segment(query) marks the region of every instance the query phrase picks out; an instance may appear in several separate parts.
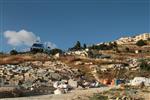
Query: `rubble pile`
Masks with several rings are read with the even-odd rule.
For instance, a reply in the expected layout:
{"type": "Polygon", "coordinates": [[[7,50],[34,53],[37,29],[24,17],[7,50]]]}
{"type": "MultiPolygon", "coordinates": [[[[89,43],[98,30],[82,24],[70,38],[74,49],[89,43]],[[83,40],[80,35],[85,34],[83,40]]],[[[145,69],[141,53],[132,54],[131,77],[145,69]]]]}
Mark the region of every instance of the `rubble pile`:
{"type": "Polygon", "coordinates": [[[16,65],[1,65],[0,68],[0,86],[3,87],[9,86],[13,87],[17,87],[33,91],[34,90],[40,87],[50,87],[47,89],[52,89],[52,91],[54,90],[53,85],[54,82],[59,80],[61,79],[65,79],[67,80],[80,74],[80,72],[76,69],[71,68],[65,64],[61,62],[57,61],[51,61],[41,62],[36,61],[32,62],[27,62],[22,64],[16,65]],[[39,65],[36,68],[35,65],[37,65],[39,65]],[[45,66],[43,67],[38,67],[41,66],[45,66]]]}
{"type": "Polygon", "coordinates": [[[129,65],[129,70],[139,70],[140,66],[139,68],[140,65],[140,62],[138,62],[138,59],[128,59],[127,61],[129,65]]]}
{"type": "Polygon", "coordinates": [[[113,64],[108,64],[94,65],[90,65],[90,68],[93,69],[99,70],[103,72],[104,72],[112,70],[121,70],[121,69],[129,71],[136,71],[140,69],[140,64],[142,63],[137,60],[139,59],[128,59],[125,64],[119,63],[114,64],[116,63],[113,64]]]}

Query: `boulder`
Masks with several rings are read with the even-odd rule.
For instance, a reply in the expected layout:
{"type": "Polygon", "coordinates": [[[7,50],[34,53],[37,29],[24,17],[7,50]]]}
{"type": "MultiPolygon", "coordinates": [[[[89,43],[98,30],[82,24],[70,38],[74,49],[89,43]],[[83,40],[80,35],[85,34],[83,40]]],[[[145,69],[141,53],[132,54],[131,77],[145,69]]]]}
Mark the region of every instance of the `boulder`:
{"type": "Polygon", "coordinates": [[[40,61],[33,61],[32,64],[36,66],[42,66],[44,64],[40,61]]]}
{"type": "Polygon", "coordinates": [[[74,79],[69,79],[68,81],[68,85],[72,88],[77,88],[78,84],[77,85],[77,81],[72,80],[74,79]]]}
{"type": "Polygon", "coordinates": [[[61,77],[58,73],[51,73],[51,78],[55,80],[59,80],[61,77]]]}
{"type": "Polygon", "coordinates": [[[53,87],[56,88],[58,88],[59,84],[59,81],[57,81],[53,83],[53,87]]]}
{"type": "Polygon", "coordinates": [[[19,80],[17,80],[13,78],[13,80],[12,78],[9,82],[10,85],[14,86],[18,86],[19,80]]]}
{"type": "Polygon", "coordinates": [[[60,53],[58,53],[54,55],[55,58],[59,58],[60,57],[60,53]]]}
{"type": "Polygon", "coordinates": [[[17,75],[19,74],[15,75],[14,74],[14,78],[17,80],[23,80],[24,77],[21,75],[17,75]]]}
{"type": "Polygon", "coordinates": [[[83,62],[79,61],[75,62],[75,65],[83,65],[83,62]]]}
{"type": "Polygon", "coordinates": [[[63,89],[59,89],[59,88],[55,90],[54,93],[54,94],[58,95],[59,94],[64,94],[64,90],[63,89]]]}
{"type": "Polygon", "coordinates": [[[149,78],[141,77],[136,77],[131,81],[131,85],[136,86],[141,86],[139,85],[143,82],[145,86],[150,86],[150,79],[149,78]]]}

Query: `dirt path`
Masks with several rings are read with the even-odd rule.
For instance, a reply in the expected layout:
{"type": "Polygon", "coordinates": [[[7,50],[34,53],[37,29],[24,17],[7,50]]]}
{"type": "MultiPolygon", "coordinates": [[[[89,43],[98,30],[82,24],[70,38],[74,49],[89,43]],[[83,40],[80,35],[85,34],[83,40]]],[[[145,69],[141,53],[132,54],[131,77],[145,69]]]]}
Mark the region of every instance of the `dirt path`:
{"type": "MultiPolygon", "coordinates": [[[[92,88],[84,90],[74,90],[69,93],[65,94],[57,95],[46,95],[38,96],[28,97],[16,98],[12,98],[0,99],[1,100],[79,100],[80,95],[81,96],[84,97],[92,95],[94,93],[96,93],[106,91],[110,89],[110,87],[103,87],[99,88],[92,88]]],[[[87,100],[85,97],[84,100],[87,100]]]]}

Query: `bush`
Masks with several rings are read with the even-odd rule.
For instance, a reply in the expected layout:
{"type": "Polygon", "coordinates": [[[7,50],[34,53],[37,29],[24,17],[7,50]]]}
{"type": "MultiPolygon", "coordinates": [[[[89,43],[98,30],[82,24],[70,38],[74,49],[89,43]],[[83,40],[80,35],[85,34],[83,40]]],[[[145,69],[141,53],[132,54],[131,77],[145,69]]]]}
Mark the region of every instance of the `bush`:
{"type": "Polygon", "coordinates": [[[15,50],[11,50],[10,53],[11,55],[15,55],[19,53],[15,50]]]}
{"type": "Polygon", "coordinates": [[[83,44],[83,49],[86,49],[87,47],[87,45],[85,44],[83,44]]]}
{"type": "Polygon", "coordinates": [[[64,52],[60,49],[55,48],[55,49],[50,50],[50,54],[53,55],[57,54],[58,53],[62,54],[64,52]]]}
{"type": "Polygon", "coordinates": [[[131,50],[127,47],[125,48],[126,52],[129,52],[131,50]]]}
{"type": "Polygon", "coordinates": [[[89,49],[98,50],[110,50],[118,48],[117,47],[117,43],[116,42],[112,43],[110,42],[109,44],[105,44],[105,43],[98,45],[93,45],[90,47],[89,48],[89,49]]]}
{"type": "Polygon", "coordinates": [[[37,53],[43,53],[44,50],[42,49],[31,49],[30,52],[34,54],[37,53]]]}
{"type": "Polygon", "coordinates": [[[67,49],[70,51],[74,51],[83,49],[83,47],[81,45],[80,41],[77,41],[75,45],[74,46],[74,47],[67,49]]]}
{"type": "Polygon", "coordinates": [[[150,64],[147,64],[149,63],[145,60],[141,60],[141,62],[140,69],[146,71],[150,71],[150,64]]]}
{"type": "Polygon", "coordinates": [[[0,52],[1,55],[5,53],[1,52],[0,52]]]}
{"type": "Polygon", "coordinates": [[[137,47],[138,46],[143,46],[148,44],[143,40],[140,40],[136,42],[137,47]]]}

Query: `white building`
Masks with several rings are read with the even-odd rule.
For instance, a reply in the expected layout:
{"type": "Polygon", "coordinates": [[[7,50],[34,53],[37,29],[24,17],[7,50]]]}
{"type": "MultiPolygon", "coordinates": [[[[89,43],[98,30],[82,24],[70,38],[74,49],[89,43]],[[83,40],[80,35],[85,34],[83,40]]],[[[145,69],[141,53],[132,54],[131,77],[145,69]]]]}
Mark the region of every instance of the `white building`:
{"type": "Polygon", "coordinates": [[[148,40],[150,37],[150,33],[145,33],[132,37],[121,37],[120,39],[116,40],[117,44],[124,44],[135,43],[140,40],[148,40]]]}
{"type": "Polygon", "coordinates": [[[135,42],[136,41],[137,43],[137,41],[142,40],[146,40],[150,38],[150,33],[144,33],[139,35],[138,35],[133,38],[135,42]]]}

